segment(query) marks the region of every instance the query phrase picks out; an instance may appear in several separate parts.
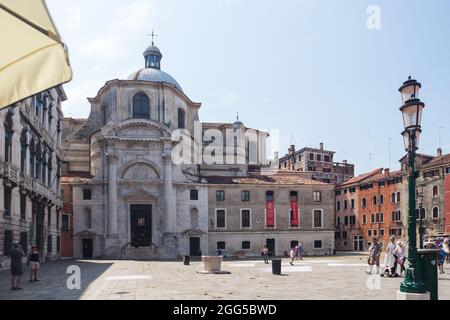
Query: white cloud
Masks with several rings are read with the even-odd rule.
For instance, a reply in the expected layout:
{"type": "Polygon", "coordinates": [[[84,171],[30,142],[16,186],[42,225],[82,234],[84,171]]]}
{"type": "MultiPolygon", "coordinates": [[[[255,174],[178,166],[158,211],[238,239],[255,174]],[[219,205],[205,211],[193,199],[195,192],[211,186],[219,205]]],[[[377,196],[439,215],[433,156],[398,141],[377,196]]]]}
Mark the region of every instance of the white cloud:
{"type": "Polygon", "coordinates": [[[82,117],[88,117],[90,110],[90,106],[87,100],[87,97],[95,97],[98,91],[105,83],[105,79],[94,79],[90,80],[86,80],[81,84],[72,86],[70,85],[64,86],[68,99],[67,101],[63,102],[62,107],[64,116],[69,117],[73,117],[77,118],[82,117]]]}
{"type": "Polygon", "coordinates": [[[125,6],[115,9],[112,14],[111,23],[105,27],[102,33],[87,41],[79,50],[80,54],[86,58],[90,58],[99,59],[107,63],[115,62],[126,57],[128,53],[128,47],[126,46],[127,38],[134,33],[150,33],[151,23],[154,18],[159,15],[157,2],[153,0],[139,0],[125,5],[125,6]]]}

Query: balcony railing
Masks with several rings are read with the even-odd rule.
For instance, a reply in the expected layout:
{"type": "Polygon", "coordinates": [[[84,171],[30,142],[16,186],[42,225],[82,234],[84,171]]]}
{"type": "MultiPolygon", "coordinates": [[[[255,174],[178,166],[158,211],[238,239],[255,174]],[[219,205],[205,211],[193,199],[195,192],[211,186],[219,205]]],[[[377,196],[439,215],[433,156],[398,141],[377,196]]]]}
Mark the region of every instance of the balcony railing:
{"type": "Polygon", "coordinates": [[[19,184],[20,178],[19,179],[20,175],[19,173],[20,171],[17,167],[10,163],[6,162],[4,162],[3,165],[3,171],[2,173],[3,179],[11,182],[16,185],[19,184]]]}

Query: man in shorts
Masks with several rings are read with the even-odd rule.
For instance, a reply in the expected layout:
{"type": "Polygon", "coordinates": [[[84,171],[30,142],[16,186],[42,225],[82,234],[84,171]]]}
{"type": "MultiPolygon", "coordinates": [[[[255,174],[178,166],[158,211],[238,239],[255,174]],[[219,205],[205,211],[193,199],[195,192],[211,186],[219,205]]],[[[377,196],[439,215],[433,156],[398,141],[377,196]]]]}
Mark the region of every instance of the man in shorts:
{"type": "Polygon", "coordinates": [[[20,287],[20,277],[21,277],[23,273],[22,264],[22,259],[25,255],[25,254],[22,248],[19,244],[20,243],[15,242],[11,251],[10,250],[11,262],[11,290],[21,290],[24,288],[20,287]]]}
{"type": "Polygon", "coordinates": [[[377,270],[376,273],[379,274],[380,272],[380,257],[382,250],[382,246],[378,241],[378,240],[375,236],[372,240],[372,244],[369,249],[369,267],[366,271],[367,274],[372,274],[373,270],[373,268],[375,265],[377,270]]]}

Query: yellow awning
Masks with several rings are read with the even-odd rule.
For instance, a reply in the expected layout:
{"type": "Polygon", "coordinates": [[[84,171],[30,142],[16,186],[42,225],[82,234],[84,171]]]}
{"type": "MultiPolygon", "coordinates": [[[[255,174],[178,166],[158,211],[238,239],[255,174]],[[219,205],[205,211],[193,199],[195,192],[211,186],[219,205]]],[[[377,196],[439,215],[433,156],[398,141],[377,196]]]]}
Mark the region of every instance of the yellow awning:
{"type": "Polygon", "coordinates": [[[44,0],[0,0],[0,109],[1,109],[30,96],[67,82],[72,79],[72,73],[66,48],[62,42],[49,13],[44,0]]]}

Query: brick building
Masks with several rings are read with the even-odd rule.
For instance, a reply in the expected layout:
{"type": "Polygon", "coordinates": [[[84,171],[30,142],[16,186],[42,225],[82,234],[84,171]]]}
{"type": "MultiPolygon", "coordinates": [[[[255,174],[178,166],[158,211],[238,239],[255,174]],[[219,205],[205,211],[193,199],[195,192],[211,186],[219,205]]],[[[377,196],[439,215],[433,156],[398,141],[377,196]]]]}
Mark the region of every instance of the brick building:
{"type": "Polygon", "coordinates": [[[354,176],[354,165],[350,164],[345,161],[341,163],[334,161],[334,151],[325,150],[322,142],[319,148],[314,148],[306,147],[296,151],[294,144],[290,147],[287,154],[276,161],[278,164],[278,169],[284,171],[291,171],[302,172],[311,174],[312,179],[327,183],[340,184],[350,179],[354,176]]]}
{"type": "Polygon", "coordinates": [[[382,173],[382,169],[376,169],[374,171],[355,177],[336,187],[336,232],[335,236],[336,246],[336,250],[353,251],[362,251],[365,247],[364,243],[367,242],[363,232],[360,226],[361,222],[360,218],[358,214],[361,202],[360,191],[360,185],[363,181],[381,173],[382,173]]]}

